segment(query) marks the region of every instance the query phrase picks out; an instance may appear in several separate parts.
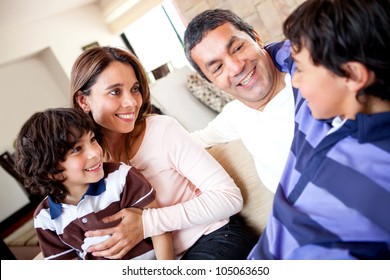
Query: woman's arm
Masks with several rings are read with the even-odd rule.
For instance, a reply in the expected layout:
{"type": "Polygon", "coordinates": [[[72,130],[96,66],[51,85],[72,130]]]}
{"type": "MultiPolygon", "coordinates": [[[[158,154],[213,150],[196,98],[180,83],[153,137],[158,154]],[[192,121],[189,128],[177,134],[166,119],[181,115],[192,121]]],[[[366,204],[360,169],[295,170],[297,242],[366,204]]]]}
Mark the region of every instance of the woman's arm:
{"type": "MultiPolygon", "coordinates": [[[[196,196],[188,200],[169,206],[156,209],[147,209],[143,211],[144,236],[148,237],[160,234],[164,232],[169,232],[201,225],[207,225],[227,218],[239,212],[243,206],[243,199],[240,191],[233,180],[218,162],[203,148],[195,142],[187,131],[183,128],[173,118],[167,118],[164,131],[158,135],[162,139],[161,146],[157,147],[162,155],[161,161],[165,160],[167,165],[178,173],[190,183],[196,190],[196,196]]],[[[158,126],[163,127],[163,124],[158,126]]]]}
{"type": "Polygon", "coordinates": [[[136,245],[144,239],[144,236],[142,220],[142,209],[134,208],[127,208],[121,210],[115,214],[102,219],[103,222],[108,223],[118,220],[122,220],[117,226],[105,229],[90,231],[85,232],[85,237],[94,237],[98,236],[111,235],[110,238],[98,244],[89,247],[87,252],[91,252],[94,256],[104,257],[110,259],[118,259],[122,257],[136,245]]]}
{"type": "Polygon", "coordinates": [[[172,239],[170,233],[165,233],[163,234],[151,237],[157,260],[175,260],[175,255],[174,253],[172,239]]]}
{"type": "MultiPolygon", "coordinates": [[[[109,222],[121,219],[123,220],[115,227],[105,229],[85,232],[87,237],[107,235],[109,234],[113,235],[105,241],[88,248],[88,252],[92,252],[93,256],[100,256],[112,259],[117,259],[122,257],[136,245],[144,239],[142,220],[142,209],[136,208],[125,208],[113,215],[104,218],[103,222],[109,222]]],[[[175,259],[171,236],[168,232],[163,234],[151,237],[155,251],[157,259],[175,259]]],[[[144,208],[149,208],[153,207],[158,208],[158,204],[155,200],[144,208]]]]}
{"type": "MultiPolygon", "coordinates": [[[[175,257],[171,235],[169,232],[154,236],[151,237],[157,260],[173,260],[176,258],[175,257]]],[[[157,208],[159,207],[158,203],[155,201],[144,208],[157,208]]]]}
{"type": "MultiPolygon", "coordinates": [[[[161,157],[160,161],[164,161],[170,168],[192,183],[197,190],[198,195],[187,201],[164,207],[141,210],[137,209],[123,209],[115,215],[103,219],[104,223],[122,219],[116,227],[86,233],[87,236],[96,236],[111,234],[112,238],[90,248],[94,255],[109,258],[117,258],[122,256],[144,238],[154,236],[173,231],[201,225],[207,225],[228,218],[241,210],[243,205],[243,199],[240,191],[231,178],[219,163],[203,148],[194,141],[189,134],[174,120],[169,118],[158,127],[163,127],[163,131],[159,131],[152,135],[152,142],[148,147],[148,153],[158,153],[161,157]],[[157,146],[155,139],[162,139],[157,146]]],[[[177,183],[161,178],[165,184],[175,185],[177,183]]],[[[143,146],[147,145],[144,141],[143,146]]],[[[169,190],[174,192],[173,188],[169,190]]]]}

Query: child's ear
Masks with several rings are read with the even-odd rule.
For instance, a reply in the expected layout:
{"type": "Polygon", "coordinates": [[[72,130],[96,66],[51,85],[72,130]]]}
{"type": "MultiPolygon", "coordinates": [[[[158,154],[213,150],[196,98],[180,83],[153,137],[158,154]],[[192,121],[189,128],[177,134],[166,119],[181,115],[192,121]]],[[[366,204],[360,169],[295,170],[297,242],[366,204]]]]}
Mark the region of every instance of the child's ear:
{"type": "Polygon", "coordinates": [[[360,90],[373,82],[375,77],[374,76],[373,72],[367,69],[367,67],[363,64],[359,62],[349,62],[344,65],[344,69],[347,73],[347,86],[349,90],[353,92],[357,92],[360,90]]]}
{"type": "Polygon", "coordinates": [[[76,99],[79,105],[84,112],[89,113],[91,111],[89,106],[88,104],[88,100],[87,96],[85,96],[80,90],[77,95],[76,99]]]}

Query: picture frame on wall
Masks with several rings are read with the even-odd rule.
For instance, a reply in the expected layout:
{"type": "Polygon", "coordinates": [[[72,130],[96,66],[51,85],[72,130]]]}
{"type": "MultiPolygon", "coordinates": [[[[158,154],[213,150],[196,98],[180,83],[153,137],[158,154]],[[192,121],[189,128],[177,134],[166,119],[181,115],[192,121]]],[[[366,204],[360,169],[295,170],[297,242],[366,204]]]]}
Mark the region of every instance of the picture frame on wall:
{"type": "Polygon", "coordinates": [[[96,42],[93,42],[89,44],[82,47],[82,50],[85,51],[92,48],[97,47],[99,47],[99,43],[95,41],[96,42]]]}

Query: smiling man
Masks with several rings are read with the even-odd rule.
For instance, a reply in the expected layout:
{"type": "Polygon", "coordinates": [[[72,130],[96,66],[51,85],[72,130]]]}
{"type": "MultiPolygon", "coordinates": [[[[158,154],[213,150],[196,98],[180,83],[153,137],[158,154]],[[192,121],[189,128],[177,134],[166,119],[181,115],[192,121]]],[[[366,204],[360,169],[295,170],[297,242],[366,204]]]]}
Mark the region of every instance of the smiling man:
{"type": "Polygon", "coordinates": [[[290,75],[282,72],[277,69],[270,55],[253,28],[232,12],[228,10],[216,9],[214,10],[207,10],[195,17],[189,24],[186,30],[184,39],[186,56],[192,65],[202,77],[229,94],[236,99],[225,106],[221,113],[203,129],[192,133],[193,137],[204,147],[209,147],[220,143],[224,143],[240,138],[253,157],[258,175],[264,184],[270,191],[275,192],[286,162],[294,131],[294,100],[292,91],[290,75]]]}

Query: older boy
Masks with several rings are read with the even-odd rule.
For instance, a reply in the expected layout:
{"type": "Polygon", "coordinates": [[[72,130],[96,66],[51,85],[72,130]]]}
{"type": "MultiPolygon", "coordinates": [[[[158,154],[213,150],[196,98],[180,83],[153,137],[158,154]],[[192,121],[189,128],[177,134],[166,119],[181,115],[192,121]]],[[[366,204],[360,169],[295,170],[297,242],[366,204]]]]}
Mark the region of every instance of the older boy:
{"type": "Polygon", "coordinates": [[[285,170],[275,196],[273,210],[265,231],[251,253],[248,259],[390,259],[390,161],[390,62],[388,48],[390,44],[390,2],[386,0],[308,0],[295,10],[284,23],[284,32],[289,41],[271,46],[275,62],[282,71],[291,73],[293,86],[299,89],[294,91],[295,99],[295,135],[285,170]]]}

